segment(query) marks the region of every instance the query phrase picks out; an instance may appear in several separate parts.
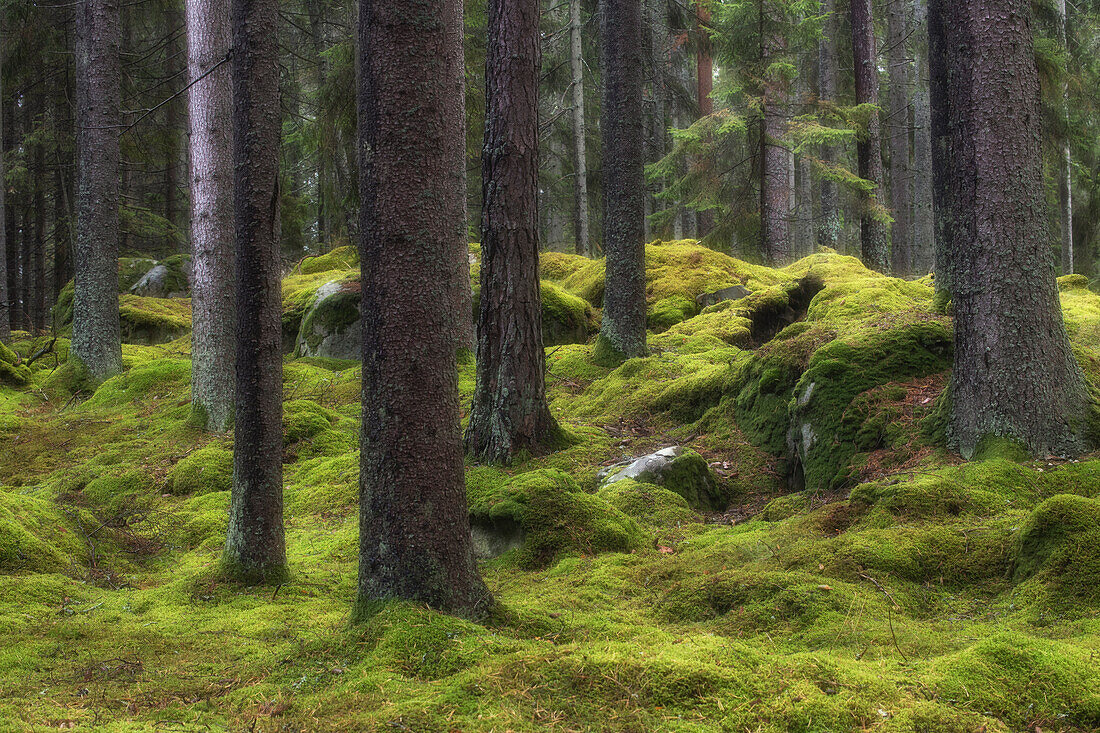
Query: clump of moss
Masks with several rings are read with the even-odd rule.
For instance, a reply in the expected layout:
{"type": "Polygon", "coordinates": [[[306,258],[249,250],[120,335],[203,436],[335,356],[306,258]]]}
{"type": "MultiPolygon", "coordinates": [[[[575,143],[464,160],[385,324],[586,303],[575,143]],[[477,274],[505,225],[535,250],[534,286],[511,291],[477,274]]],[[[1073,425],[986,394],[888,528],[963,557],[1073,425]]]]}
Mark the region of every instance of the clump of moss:
{"type": "Polygon", "coordinates": [[[284,442],[288,444],[313,438],[331,429],[338,416],[332,411],[311,400],[301,399],[295,399],[284,403],[283,417],[284,431],[284,442]]]}
{"type": "Polygon", "coordinates": [[[539,254],[539,274],[542,279],[557,282],[564,280],[582,268],[590,265],[592,261],[588,258],[580,255],[566,253],[545,251],[539,254]]]}
{"type": "Polygon", "coordinates": [[[647,311],[647,327],[651,330],[658,332],[664,331],[675,325],[692,317],[698,313],[698,308],[694,300],[678,294],[657,300],[647,311]]]}
{"type": "Polygon", "coordinates": [[[313,303],[306,312],[302,320],[297,340],[296,351],[299,356],[317,353],[319,347],[326,338],[341,335],[360,322],[361,283],[355,279],[345,279],[322,286],[315,294],[313,303]]]}
{"type": "Polygon", "coordinates": [[[212,492],[230,490],[232,486],[233,470],[233,452],[220,445],[212,444],[193,452],[174,465],[167,475],[167,492],[177,495],[187,495],[198,496],[212,492]]]}
{"type": "Polygon", "coordinates": [[[570,293],[552,282],[541,281],[541,309],[543,338],[545,346],[553,346],[586,342],[599,328],[598,318],[592,306],[586,301],[570,293]]]}
{"type": "Polygon", "coordinates": [[[121,374],[106,380],[84,404],[87,407],[117,407],[130,404],[135,400],[155,400],[181,394],[189,383],[191,372],[191,362],[187,360],[166,358],[145,361],[133,366],[121,374]]]}
{"type": "Polygon", "coordinates": [[[355,452],[346,452],[333,457],[323,456],[299,462],[292,479],[288,479],[287,505],[289,510],[298,513],[322,514],[332,512],[344,512],[354,508],[358,501],[359,455],[355,452]]]}
{"type": "Polygon", "coordinates": [[[348,246],[341,246],[334,248],[326,254],[315,256],[307,257],[299,263],[298,272],[303,275],[310,275],[337,270],[351,270],[359,267],[358,249],[348,246]]]}
{"type": "Polygon", "coordinates": [[[1100,603],[1100,499],[1064,494],[1060,494],[1046,499],[1031,514],[1021,528],[1014,549],[1015,576],[1018,580],[1039,576],[1058,593],[1076,598],[1089,603],[1100,603]]]}
{"type": "Polygon", "coordinates": [[[170,299],[143,297],[124,293],[120,298],[120,317],[123,339],[132,343],[149,344],[160,344],[172,341],[188,333],[191,328],[191,299],[177,298],[170,299]]]}
{"type": "Polygon", "coordinates": [[[679,493],[655,484],[636,481],[632,479],[625,479],[606,485],[598,491],[598,496],[607,501],[609,505],[642,524],[650,527],[662,529],[700,521],[700,516],[679,493]]]}
{"type": "Polygon", "coordinates": [[[0,383],[23,387],[31,381],[31,372],[29,368],[21,363],[18,355],[4,344],[0,344],[0,383]]]}
{"type": "Polygon", "coordinates": [[[292,350],[300,333],[303,319],[316,300],[317,291],[328,283],[338,283],[359,278],[359,272],[354,270],[345,271],[325,271],[308,274],[292,275],[282,280],[282,330],[284,351],[288,352],[292,350]]]}
{"type": "Polygon", "coordinates": [[[522,546],[516,550],[515,561],[522,567],[537,567],[546,565],[562,553],[574,552],[588,555],[608,551],[624,552],[640,548],[644,543],[643,535],[637,525],[622,512],[612,507],[601,497],[584,493],[569,475],[553,469],[527,472],[501,483],[479,476],[480,480],[467,480],[467,493],[472,524],[492,532],[504,528],[518,528],[522,533],[522,546]]]}
{"type": "Polygon", "coordinates": [[[83,557],[84,551],[77,533],[57,506],[45,500],[0,489],[0,573],[44,573],[62,570],[83,557]]]}

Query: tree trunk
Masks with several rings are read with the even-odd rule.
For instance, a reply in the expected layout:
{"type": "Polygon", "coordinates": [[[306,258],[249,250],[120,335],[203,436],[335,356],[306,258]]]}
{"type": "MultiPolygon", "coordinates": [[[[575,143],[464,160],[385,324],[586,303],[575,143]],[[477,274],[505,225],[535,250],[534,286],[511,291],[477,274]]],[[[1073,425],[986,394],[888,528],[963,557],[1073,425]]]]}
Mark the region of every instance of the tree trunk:
{"type": "Polygon", "coordinates": [[[101,381],[122,370],[118,288],[119,190],[119,119],[120,103],[119,0],[81,0],[76,10],[77,42],[76,46],[78,138],[78,218],[71,357],[92,381],[101,381]]]}
{"type": "Polygon", "coordinates": [[[936,86],[950,93],[935,97],[948,123],[944,149],[953,165],[947,169],[946,207],[951,226],[948,244],[955,323],[954,369],[950,388],[951,414],[948,440],[968,459],[987,438],[1000,437],[1020,442],[1035,455],[1075,455],[1087,448],[1090,399],[1081,370],[1075,360],[1064,328],[1055,276],[1055,262],[1045,234],[1039,78],[1033,54],[1029,0],[932,0],[933,27],[940,35],[937,46],[947,52],[937,70],[936,86]]]}
{"type": "Polygon", "coordinates": [[[281,583],[286,573],[282,486],[282,388],[279,175],[280,118],[278,52],[278,0],[231,0],[231,19],[233,38],[231,72],[234,102],[233,123],[235,167],[234,193],[236,256],[236,369],[234,475],[229,522],[223,564],[230,575],[247,582],[281,583]]]}
{"type": "MultiPolygon", "coordinates": [[[[331,249],[332,231],[330,209],[328,205],[329,183],[328,160],[331,154],[330,147],[333,141],[334,133],[326,122],[326,111],[320,110],[317,116],[317,122],[321,127],[321,131],[317,156],[317,219],[318,243],[327,248],[331,249]]],[[[326,48],[323,13],[326,7],[320,2],[308,2],[311,38],[316,56],[315,74],[316,92],[319,98],[327,82],[328,62],[324,55],[326,48]]]]}
{"type": "MultiPolygon", "coordinates": [[[[647,40],[647,90],[644,117],[646,125],[646,164],[653,164],[663,159],[667,151],[666,97],[668,19],[667,14],[667,0],[645,0],[645,25],[647,40]]],[[[650,217],[661,210],[663,203],[658,197],[664,186],[663,180],[655,180],[647,184],[645,232],[646,241],[664,237],[665,231],[657,232],[650,217]]]]}
{"type": "Polygon", "coordinates": [[[459,278],[458,255],[466,260],[464,94],[462,2],[445,0],[428,4],[412,0],[361,0],[359,29],[360,251],[362,267],[363,361],[363,402],[361,440],[359,609],[362,615],[387,599],[407,599],[472,617],[488,613],[492,598],[477,573],[473,557],[465,489],[454,338],[455,323],[471,315],[455,311],[453,301],[440,295],[440,289],[459,278]]]}
{"type": "MultiPolygon", "coordinates": [[[[761,248],[766,262],[774,267],[787,264],[791,258],[791,240],[793,156],[785,144],[789,112],[789,84],[785,78],[766,76],[764,80],[761,137],[761,248]]],[[[786,51],[786,40],[779,35],[761,39],[761,54],[764,68],[786,51]]],[[[761,17],[761,26],[766,22],[761,17]]]]}
{"type": "MultiPolygon", "coordinates": [[[[19,212],[18,197],[13,195],[13,191],[6,197],[5,236],[7,246],[5,254],[6,283],[7,293],[6,305],[9,316],[10,329],[15,330],[20,329],[21,319],[19,307],[19,259],[18,216],[19,212]]],[[[3,151],[14,151],[17,126],[14,99],[5,103],[3,116],[8,123],[3,130],[3,151]]]]}
{"type": "Polygon", "coordinates": [[[911,245],[915,273],[921,275],[927,274],[932,270],[934,259],[934,240],[935,236],[932,185],[932,159],[931,114],[929,94],[929,73],[927,0],[914,0],[914,29],[915,67],[916,77],[912,92],[913,122],[913,177],[912,236],[911,245]]]}
{"type": "Polygon", "coordinates": [[[602,127],[604,143],[604,249],[606,256],[606,281],[599,350],[606,361],[614,362],[647,354],[646,331],[643,156],[642,145],[642,114],[641,3],[637,0],[601,0],[601,48],[605,70],[602,127]]]}
{"type": "Polygon", "coordinates": [[[572,146],[574,181],[573,229],[575,240],[575,253],[586,256],[591,252],[589,228],[589,216],[587,174],[584,74],[584,65],[582,39],[582,20],[581,16],[582,0],[570,0],[570,48],[572,107],[572,146]]]}
{"type": "Polygon", "coordinates": [[[232,127],[233,101],[228,57],[232,33],[228,8],[222,0],[187,0],[186,11],[189,80],[191,241],[192,257],[192,409],[195,423],[212,432],[225,433],[231,426],[233,417],[236,346],[235,341],[234,254],[234,172],[232,127]]]}
{"type": "MultiPolygon", "coordinates": [[[[837,103],[837,73],[838,69],[837,28],[835,9],[835,0],[823,0],[821,11],[825,16],[823,34],[819,43],[818,92],[819,99],[833,103],[837,103]]],[[[838,188],[836,182],[822,175],[819,184],[820,219],[817,234],[817,241],[820,246],[836,249],[838,245],[842,225],[840,215],[838,188]]],[[[821,158],[827,164],[835,164],[837,160],[836,146],[826,145],[821,148],[821,158]]]]}
{"type": "Polygon", "coordinates": [[[912,276],[916,272],[912,243],[912,180],[910,165],[910,141],[909,102],[912,83],[911,60],[908,50],[909,27],[908,18],[910,0],[889,0],[887,5],[889,88],[887,111],[887,130],[890,161],[890,206],[894,222],[891,231],[892,272],[901,277],[912,276]]]}
{"type": "MultiPolygon", "coordinates": [[[[812,254],[814,249],[813,194],[811,163],[805,155],[798,155],[793,171],[795,175],[794,196],[794,225],[792,241],[792,258],[797,259],[812,254]]],[[[797,85],[798,101],[801,113],[805,113],[812,109],[813,103],[810,81],[810,57],[804,56],[799,59],[799,75],[797,85]]]]}
{"type": "MultiPolygon", "coordinates": [[[[1074,273],[1073,208],[1072,171],[1072,154],[1067,120],[1066,133],[1060,143],[1060,153],[1058,169],[1058,186],[1061,242],[1061,274],[1070,274],[1074,273]]],[[[1066,0],[1055,0],[1059,37],[1062,48],[1067,50],[1067,9],[1066,0]]],[[[1062,91],[1062,113],[1068,115],[1069,111],[1068,100],[1068,81],[1063,81],[1062,91]]],[[[1068,69],[1064,74],[1068,77],[1068,69]]]]}
{"type": "MultiPolygon", "coordinates": [[[[5,201],[6,185],[0,185],[0,343],[8,344],[11,340],[11,315],[8,285],[8,253],[14,244],[8,234],[6,205],[5,201]]],[[[10,147],[8,128],[11,122],[4,104],[0,103],[0,181],[4,181],[6,173],[5,156],[10,147]]],[[[0,27],[0,58],[2,58],[3,33],[0,27]]],[[[2,87],[0,84],[0,100],[3,100],[2,87]]]]}
{"type": "Polygon", "coordinates": [[[164,178],[164,215],[168,225],[169,254],[173,252],[187,241],[182,239],[172,247],[172,240],[185,228],[181,216],[181,208],[179,204],[181,183],[186,174],[181,171],[183,157],[180,149],[184,123],[183,100],[173,96],[181,92],[185,84],[186,74],[185,62],[186,54],[183,41],[184,23],[179,11],[179,0],[167,0],[164,11],[165,33],[168,40],[166,48],[166,76],[169,80],[164,94],[171,97],[165,108],[165,122],[166,160],[164,178]]]}
{"type": "Polygon", "coordinates": [[[932,157],[932,176],[934,243],[933,259],[934,265],[934,282],[938,300],[945,303],[951,298],[952,282],[950,247],[954,237],[954,210],[951,203],[948,170],[954,163],[950,156],[949,123],[950,100],[949,77],[950,70],[947,64],[948,34],[954,31],[944,25],[950,21],[946,14],[944,0],[926,0],[929,49],[930,136],[932,157]]]}
{"type": "MultiPolygon", "coordinates": [[[[696,58],[696,86],[698,105],[698,119],[713,114],[714,110],[712,97],[713,87],[713,59],[709,32],[711,17],[709,5],[710,0],[696,0],[696,21],[698,40],[698,48],[696,58]]],[[[710,210],[696,212],[696,222],[697,236],[701,239],[707,236],[715,227],[714,215],[710,210]]]]}
{"type": "Polygon", "coordinates": [[[488,10],[488,40],[486,72],[486,125],[482,172],[482,260],[478,329],[477,378],[466,442],[467,452],[479,462],[508,463],[517,451],[544,452],[557,437],[558,427],[547,406],[544,381],[545,359],[541,329],[541,304],[538,265],[537,203],[538,195],[538,87],[540,71],[539,0],[490,0],[488,10]]]}
{"type": "MultiPolygon", "coordinates": [[[[37,333],[41,333],[46,329],[47,313],[46,260],[46,214],[45,191],[45,141],[35,141],[34,148],[34,233],[31,257],[33,284],[33,298],[30,307],[32,330],[37,333]]],[[[43,107],[40,97],[39,108],[43,107]]]]}
{"type": "MultiPolygon", "coordinates": [[[[861,251],[864,264],[874,270],[884,273],[889,271],[888,227],[875,214],[875,208],[883,205],[885,201],[883,179],[880,120],[877,113],[870,116],[866,133],[859,141],[857,147],[860,177],[875,184],[874,192],[863,196],[861,216],[861,251]]],[[[879,75],[877,63],[877,49],[871,0],[851,0],[851,18],[856,100],[858,104],[879,104],[879,75]]]]}

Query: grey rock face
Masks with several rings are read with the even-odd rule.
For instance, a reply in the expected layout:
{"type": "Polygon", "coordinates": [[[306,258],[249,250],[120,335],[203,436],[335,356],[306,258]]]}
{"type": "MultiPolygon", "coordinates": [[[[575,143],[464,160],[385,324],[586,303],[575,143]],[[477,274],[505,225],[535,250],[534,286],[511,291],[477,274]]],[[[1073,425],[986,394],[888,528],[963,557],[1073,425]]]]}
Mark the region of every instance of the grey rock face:
{"type": "Polygon", "coordinates": [[[696,298],[696,304],[701,309],[715,305],[720,302],[741,300],[751,294],[751,291],[743,286],[733,286],[710,293],[702,294],[696,298]]]}

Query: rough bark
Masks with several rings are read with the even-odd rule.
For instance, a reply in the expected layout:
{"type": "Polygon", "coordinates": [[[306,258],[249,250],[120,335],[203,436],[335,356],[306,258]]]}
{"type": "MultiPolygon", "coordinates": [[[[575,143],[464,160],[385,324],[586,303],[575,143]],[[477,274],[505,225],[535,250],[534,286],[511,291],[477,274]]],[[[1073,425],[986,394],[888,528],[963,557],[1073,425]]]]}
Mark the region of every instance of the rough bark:
{"type": "MultiPolygon", "coordinates": [[[[790,93],[788,81],[783,77],[769,76],[764,79],[761,137],[761,248],[766,262],[773,266],[785,265],[791,260],[792,252],[791,240],[793,157],[785,142],[788,126],[790,93]]],[[[781,36],[775,35],[761,39],[762,65],[766,68],[786,51],[786,40],[781,36]]],[[[767,22],[762,17],[761,26],[767,22]]]]}
{"type": "MultiPolygon", "coordinates": [[[[794,217],[792,233],[792,257],[796,259],[807,256],[813,252],[815,239],[813,215],[813,192],[811,164],[805,155],[798,155],[792,171],[795,175],[794,196],[794,217]]],[[[800,59],[800,72],[797,85],[798,102],[802,111],[809,110],[812,105],[811,91],[807,58],[800,59]]]]}
{"type": "Polygon", "coordinates": [[[605,68],[602,113],[604,193],[603,230],[606,259],[606,282],[599,348],[611,361],[647,354],[644,246],[644,194],[642,135],[642,82],[641,3],[637,0],[603,0],[601,14],[601,51],[605,68]]]}
{"type": "MultiPolygon", "coordinates": [[[[1067,123],[1067,131],[1060,143],[1058,167],[1058,188],[1061,246],[1061,274],[1073,274],[1074,268],[1073,200],[1072,175],[1072,155],[1067,123]]],[[[1057,14],[1058,32],[1060,43],[1064,49],[1067,44],[1067,24],[1068,20],[1066,0],[1055,0],[1055,10],[1057,14]]],[[[1062,88],[1062,112],[1068,115],[1068,82],[1064,81],[1062,88]]]]}
{"type": "MultiPolygon", "coordinates": [[[[0,343],[11,343],[11,324],[8,282],[8,253],[13,244],[8,234],[5,196],[7,187],[0,184],[0,343]]],[[[10,146],[7,128],[10,124],[10,120],[6,120],[7,114],[4,105],[0,103],[0,181],[5,181],[6,169],[4,162],[4,157],[10,146]]],[[[0,26],[0,57],[2,57],[3,34],[0,26]]],[[[2,88],[0,85],[0,99],[3,99],[2,88]]]]}
{"type": "MultiPolygon", "coordinates": [[[[698,105],[698,117],[701,118],[713,114],[714,108],[712,99],[714,70],[710,34],[711,14],[709,4],[710,0],[696,0],[696,20],[698,40],[696,59],[696,86],[698,105]]],[[[696,222],[697,236],[701,239],[707,236],[714,229],[715,223],[713,213],[708,210],[696,212],[696,222]]]]}
{"type": "Polygon", "coordinates": [[[39,333],[45,330],[47,318],[46,251],[45,154],[45,141],[37,141],[34,145],[34,233],[31,251],[31,258],[32,297],[30,305],[30,320],[33,332],[39,333]]]}
{"type": "MultiPolygon", "coordinates": [[[[663,159],[667,152],[668,126],[666,116],[668,49],[667,45],[669,30],[667,0],[645,0],[645,28],[647,53],[646,68],[647,73],[644,118],[646,125],[646,152],[645,161],[648,166],[663,159]]],[[[664,187],[664,180],[659,179],[647,182],[645,241],[664,236],[665,232],[657,232],[654,228],[651,216],[661,211],[663,204],[658,197],[664,187]]]]}
{"type": "MultiPolygon", "coordinates": [[[[5,239],[7,245],[5,255],[6,285],[7,294],[6,305],[9,316],[10,328],[14,330],[20,328],[19,313],[19,274],[18,197],[10,194],[6,198],[5,239]]],[[[3,150],[9,151],[14,149],[17,123],[14,100],[10,100],[4,107],[3,117],[7,122],[3,131],[3,150]]]]}
{"type": "Polygon", "coordinates": [[[1055,259],[1045,237],[1039,77],[1033,55],[1029,0],[932,0],[945,55],[936,81],[950,92],[939,98],[947,117],[946,152],[953,164],[948,171],[945,203],[951,222],[948,250],[952,280],[951,293],[955,317],[955,354],[951,388],[950,443],[969,459],[987,437],[1014,439],[1036,455],[1078,455],[1086,447],[1090,402],[1083,375],[1074,358],[1065,331],[1055,277],[1055,259]]]}
{"type": "Polygon", "coordinates": [[[165,107],[165,137],[166,141],[164,183],[164,216],[170,227],[168,241],[172,241],[171,235],[186,228],[181,216],[180,191],[186,173],[183,166],[182,143],[181,139],[185,123],[182,97],[177,96],[185,86],[186,72],[185,64],[186,54],[184,46],[184,21],[179,8],[180,0],[167,0],[164,12],[165,36],[168,40],[166,48],[166,92],[171,98],[165,107]]]}
{"type": "Polygon", "coordinates": [[[77,235],[71,357],[92,381],[101,381],[122,370],[117,270],[119,229],[119,119],[120,102],[119,0],[81,0],[76,9],[76,41],[78,157],[77,235]]]}
{"type": "Polygon", "coordinates": [[[887,109],[887,139],[889,152],[890,208],[894,223],[891,229],[891,246],[892,270],[895,275],[906,277],[916,273],[912,232],[912,176],[910,164],[910,138],[909,103],[912,84],[912,62],[907,45],[909,36],[909,0],[890,0],[887,4],[889,87],[887,109]]]}
{"type": "Polygon", "coordinates": [[[279,76],[277,61],[278,0],[231,0],[233,50],[231,73],[234,101],[233,124],[235,167],[234,194],[236,257],[236,378],[234,456],[234,476],[224,562],[228,574],[249,582],[282,582],[286,572],[282,485],[282,382],[278,159],[280,133],[279,76]]]}
{"type": "Polygon", "coordinates": [[[582,42],[582,0],[570,0],[570,51],[572,114],[572,155],[574,180],[573,227],[576,254],[587,255],[591,252],[589,228],[589,205],[588,201],[585,104],[583,47],[582,42]]]}
{"type": "Polygon", "coordinates": [[[538,124],[539,38],[539,0],[490,0],[488,8],[488,41],[486,71],[486,124],[482,163],[481,285],[478,324],[477,379],[469,425],[466,434],[466,451],[481,462],[508,463],[517,451],[543,452],[557,437],[557,425],[550,413],[545,396],[545,355],[541,331],[541,304],[538,265],[539,248],[537,222],[539,128],[538,124]]]}
{"type": "Polygon", "coordinates": [[[913,0],[913,45],[915,52],[915,80],[911,96],[913,112],[913,168],[912,242],[914,273],[923,275],[932,271],[934,259],[934,221],[932,183],[932,154],[931,113],[929,93],[929,66],[927,20],[927,0],[913,0]]]}
{"type": "Polygon", "coordinates": [[[951,205],[948,171],[953,164],[949,151],[950,69],[946,61],[949,28],[944,25],[949,21],[943,0],[927,0],[927,19],[929,47],[930,140],[931,144],[934,244],[933,252],[934,280],[938,298],[943,302],[950,298],[952,277],[949,247],[954,235],[953,209],[951,205]]]}
{"type": "Polygon", "coordinates": [[[192,408],[196,424],[213,432],[226,432],[232,424],[234,409],[236,345],[235,341],[234,254],[234,174],[232,125],[232,85],[228,60],[232,32],[228,8],[222,0],[187,0],[186,13],[189,82],[191,242],[192,260],[192,408]]]}
{"type": "MultiPolygon", "coordinates": [[[[835,10],[835,0],[823,0],[821,10],[825,17],[822,37],[819,43],[818,54],[818,96],[820,100],[831,103],[837,103],[837,79],[838,67],[837,34],[835,10]]],[[[838,186],[835,182],[823,176],[820,180],[818,197],[820,209],[817,233],[817,241],[820,246],[834,248],[838,245],[842,225],[840,216],[838,186]]],[[[821,158],[827,164],[836,164],[837,152],[834,146],[826,145],[821,148],[821,158]]]]}
{"type": "MultiPolygon", "coordinates": [[[[866,133],[860,139],[857,147],[859,176],[875,184],[874,192],[863,196],[861,215],[861,252],[864,263],[873,270],[885,273],[890,267],[889,256],[888,226],[874,215],[874,208],[885,203],[880,121],[878,113],[869,117],[866,133]]],[[[879,104],[879,75],[877,63],[877,49],[871,0],[851,0],[851,20],[856,100],[858,104],[879,104]]]]}
{"type": "Polygon", "coordinates": [[[471,314],[454,312],[453,302],[439,292],[459,276],[456,253],[466,259],[462,5],[458,0],[424,3],[414,0],[361,0],[359,29],[360,253],[362,266],[363,360],[363,397],[360,480],[360,557],[358,599],[361,614],[388,599],[407,599],[471,617],[487,613],[492,598],[477,573],[473,558],[465,490],[454,339],[455,322],[471,314]]]}

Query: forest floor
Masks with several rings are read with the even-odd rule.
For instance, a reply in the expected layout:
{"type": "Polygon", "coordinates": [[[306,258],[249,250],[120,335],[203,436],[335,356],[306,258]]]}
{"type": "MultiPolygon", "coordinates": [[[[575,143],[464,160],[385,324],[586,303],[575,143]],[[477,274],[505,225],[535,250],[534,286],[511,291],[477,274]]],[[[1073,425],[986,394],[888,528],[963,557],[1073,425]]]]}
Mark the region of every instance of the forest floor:
{"type": "MultiPolygon", "coordinates": [[[[49,341],[21,336],[0,363],[0,731],[75,729],[113,731],[942,731],[1100,731],[1100,457],[1024,459],[1009,444],[989,444],[969,463],[942,448],[951,352],[950,318],[934,311],[932,284],[885,278],[838,254],[817,254],[781,271],[750,265],[684,241],[647,247],[652,356],[614,367],[600,365],[589,343],[547,348],[551,408],[571,436],[569,447],[505,467],[467,467],[473,523],[488,534],[519,526],[523,542],[480,566],[499,606],[482,626],[406,604],[392,604],[362,624],[350,623],[356,585],[359,370],[352,361],[288,356],[285,365],[285,511],[292,580],[283,587],[240,587],[217,575],[229,497],[232,440],[208,435],[189,425],[189,340],[124,345],[126,372],[92,391],[83,390],[65,365],[66,339],[28,366],[25,361],[49,341]],[[599,485],[601,468],[669,446],[681,446],[694,463],[687,476],[599,485]],[[700,310],[695,297],[737,284],[753,293],[700,310]]],[[[590,332],[602,298],[601,263],[551,253],[542,260],[546,319],[581,319],[580,333],[590,332]]],[[[1100,299],[1082,278],[1062,278],[1062,302],[1074,350],[1093,385],[1100,384],[1100,299]]],[[[300,268],[285,282],[286,325],[294,333],[321,284],[355,278],[355,260],[347,251],[300,268]]],[[[187,302],[125,297],[130,320],[165,318],[185,328],[187,302]]],[[[473,390],[474,365],[459,367],[464,405],[473,390]]]]}

